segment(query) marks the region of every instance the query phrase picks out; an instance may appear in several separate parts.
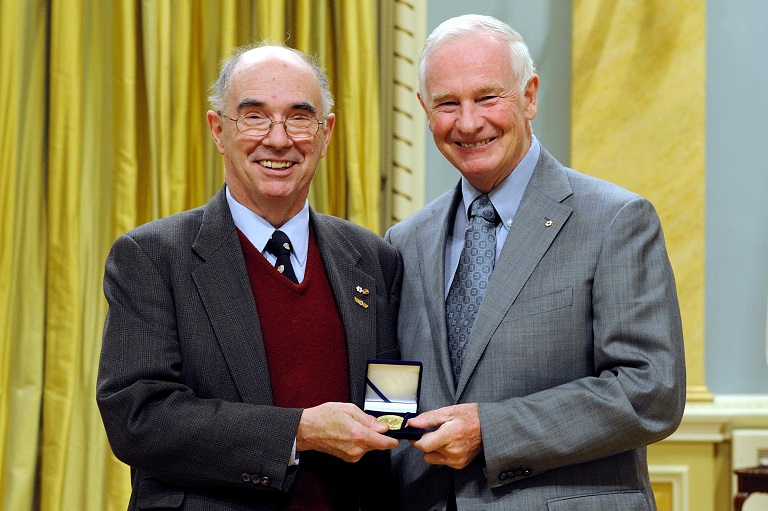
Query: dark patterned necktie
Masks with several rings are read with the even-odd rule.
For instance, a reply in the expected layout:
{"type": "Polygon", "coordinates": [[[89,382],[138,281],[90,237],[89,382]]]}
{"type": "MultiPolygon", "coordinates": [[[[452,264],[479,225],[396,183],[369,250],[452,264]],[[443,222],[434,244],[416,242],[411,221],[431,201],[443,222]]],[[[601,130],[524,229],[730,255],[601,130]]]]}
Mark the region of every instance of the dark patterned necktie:
{"type": "Polygon", "coordinates": [[[475,318],[482,302],[495,261],[496,245],[496,235],[495,231],[499,218],[487,194],[482,194],[470,205],[468,226],[465,232],[465,239],[456,273],[446,300],[446,316],[449,350],[454,378],[454,385],[458,383],[466,347],[475,318]]]}
{"type": "Polygon", "coordinates": [[[288,236],[283,232],[279,230],[275,230],[266,245],[266,249],[271,253],[276,256],[275,268],[294,283],[298,284],[298,280],[296,276],[290,260],[291,246],[288,236]]]}

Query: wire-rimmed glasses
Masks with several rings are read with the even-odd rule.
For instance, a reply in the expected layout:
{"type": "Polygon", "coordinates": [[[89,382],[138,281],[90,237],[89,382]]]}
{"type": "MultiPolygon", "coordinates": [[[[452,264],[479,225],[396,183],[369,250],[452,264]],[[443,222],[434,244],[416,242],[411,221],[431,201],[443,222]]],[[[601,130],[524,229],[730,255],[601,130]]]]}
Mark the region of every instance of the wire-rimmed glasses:
{"type": "Polygon", "coordinates": [[[306,116],[293,116],[281,121],[275,120],[258,113],[246,113],[236,118],[230,117],[220,112],[216,112],[221,116],[235,122],[237,130],[245,135],[256,137],[266,136],[270,131],[274,124],[283,124],[288,137],[295,139],[312,138],[319,130],[320,125],[324,124],[324,121],[320,121],[314,117],[306,116]]]}

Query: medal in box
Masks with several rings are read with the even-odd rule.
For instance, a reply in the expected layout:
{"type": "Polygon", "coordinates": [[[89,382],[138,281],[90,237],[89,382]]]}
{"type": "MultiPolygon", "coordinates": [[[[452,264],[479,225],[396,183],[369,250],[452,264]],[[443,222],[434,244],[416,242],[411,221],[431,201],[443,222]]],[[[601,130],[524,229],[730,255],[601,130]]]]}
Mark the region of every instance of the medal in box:
{"type": "Polygon", "coordinates": [[[364,411],[376,417],[378,421],[387,423],[390,429],[386,434],[394,438],[417,439],[421,437],[422,430],[406,426],[407,420],[417,415],[422,369],[422,363],[414,361],[376,360],[369,360],[367,367],[364,411]]]}

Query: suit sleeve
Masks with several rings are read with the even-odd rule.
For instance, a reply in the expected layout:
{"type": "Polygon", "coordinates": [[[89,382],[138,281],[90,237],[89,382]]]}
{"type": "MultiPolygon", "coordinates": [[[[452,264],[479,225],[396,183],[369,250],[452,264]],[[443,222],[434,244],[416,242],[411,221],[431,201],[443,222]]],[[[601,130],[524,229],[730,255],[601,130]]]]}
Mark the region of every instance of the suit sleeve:
{"type": "MultiPolygon", "coordinates": [[[[591,373],[528,395],[493,403],[479,403],[487,478],[490,486],[498,486],[560,467],[604,458],[658,441],[672,433],[681,421],[685,398],[685,375],[682,330],[675,284],[658,217],[649,201],[637,197],[621,207],[607,226],[597,253],[591,277],[586,279],[584,298],[576,309],[583,312],[584,330],[593,338],[562,340],[592,347],[591,373]]],[[[563,325],[563,332],[573,332],[563,325]]]]}
{"type": "Polygon", "coordinates": [[[213,358],[207,360],[211,372],[191,374],[184,360],[191,350],[204,358],[216,341],[205,335],[180,337],[177,318],[187,308],[186,314],[205,314],[194,306],[195,300],[189,290],[175,286],[167,267],[183,259],[178,253],[168,256],[151,255],[131,237],[126,235],[116,241],[106,262],[104,288],[109,307],[105,324],[97,387],[97,399],[111,447],[118,458],[135,469],[167,483],[228,486],[267,491],[286,490],[292,482],[294,469],[287,466],[302,411],[243,403],[234,389],[209,396],[198,395],[190,386],[196,378],[215,382],[229,376],[217,370],[213,358]]]}

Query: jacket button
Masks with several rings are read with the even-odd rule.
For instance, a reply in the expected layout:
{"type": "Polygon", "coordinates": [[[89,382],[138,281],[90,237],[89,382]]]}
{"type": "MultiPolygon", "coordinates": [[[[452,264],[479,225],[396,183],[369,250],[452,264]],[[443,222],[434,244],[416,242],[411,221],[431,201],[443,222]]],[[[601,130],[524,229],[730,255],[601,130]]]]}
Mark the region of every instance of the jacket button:
{"type": "Polygon", "coordinates": [[[501,480],[505,480],[507,478],[507,474],[506,472],[502,472],[498,475],[498,479],[501,480]]]}
{"type": "Polygon", "coordinates": [[[241,477],[244,482],[250,482],[251,478],[250,474],[246,473],[242,473],[241,477]]]}
{"type": "Polygon", "coordinates": [[[259,484],[261,479],[260,480],[260,476],[256,474],[252,474],[254,475],[251,475],[251,482],[255,484],[259,484]]]}
{"type": "Polygon", "coordinates": [[[270,478],[266,476],[262,476],[260,480],[260,484],[264,486],[269,486],[271,482],[270,478]]]}

